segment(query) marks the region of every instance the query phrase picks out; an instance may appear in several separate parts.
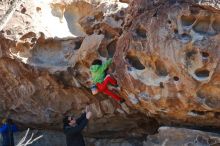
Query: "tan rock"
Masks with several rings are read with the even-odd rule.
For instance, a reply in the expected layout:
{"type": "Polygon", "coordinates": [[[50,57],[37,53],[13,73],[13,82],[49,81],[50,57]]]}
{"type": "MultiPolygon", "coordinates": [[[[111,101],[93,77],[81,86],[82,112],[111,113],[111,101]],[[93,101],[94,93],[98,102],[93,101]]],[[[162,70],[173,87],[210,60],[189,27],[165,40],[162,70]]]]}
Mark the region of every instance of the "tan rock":
{"type": "MultiPolygon", "coordinates": [[[[90,0],[77,1],[73,0],[35,1],[31,0],[23,2],[21,8],[18,9],[0,34],[0,90],[1,98],[0,105],[1,116],[5,116],[9,110],[10,115],[15,121],[29,126],[59,129],[56,125],[61,125],[63,115],[74,114],[79,115],[86,105],[90,104],[94,113],[93,126],[88,129],[98,135],[100,131],[118,129],[120,136],[134,130],[134,135],[146,133],[148,125],[139,121],[145,121],[147,116],[151,116],[165,124],[171,123],[198,126],[208,126],[219,127],[219,119],[220,71],[219,59],[220,55],[219,39],[220,27],[218,3],[200,3],[190,0],[186,2],[156,0],[152,1],[140,0],[130,1],[124,0],[118,1],[114,0],[110,1],[90,0]],[[92,84],[89,68],[94,59],[99,59],[103,61],[113,56],[113,64],[110,71],[117,80],[121,90],[118,94],[124,98],[131,111],[130,117],[113,111],[117,110],[117,103],[101,93],[93,97],[89,88],[92,84]],[[129,127],[129,131],[125,131],[129,127]]],[[[1,4],[0,15],[5,13],[1,4]]]]}

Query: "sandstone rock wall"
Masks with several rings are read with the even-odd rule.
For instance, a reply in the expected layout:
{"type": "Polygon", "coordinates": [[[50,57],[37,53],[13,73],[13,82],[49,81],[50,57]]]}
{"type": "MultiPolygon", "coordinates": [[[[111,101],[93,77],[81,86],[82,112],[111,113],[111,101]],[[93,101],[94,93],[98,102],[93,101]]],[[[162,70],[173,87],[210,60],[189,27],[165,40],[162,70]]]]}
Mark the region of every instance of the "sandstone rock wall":
{"type": "MultiPolygon", "coordinates": [[[[63,115],[75,113],[77,116],[88,103],[92,108],[94,115],[87,132],[92,135],[98,137],[131,136],[140,137],[145,133],[153,133],[159,128],[155,118],[162,124],[172,125],[176,124],[185,125],[219,127],[220,119],[219,95],[220,91],[219,63],[220,51],[219,43],[220,21],[219,3],[214,1],[180,1],[151,0],[119,1],[74,1],[30,1],[24,2],[18,7],[9,23],[0,33],[0,98],[0,107],[1,117],[6,116],[8,112],[12,118],[23,127],[27,126],[35,128],[60,129],[63,115]],[[110,57],[114,57],[110,71],[117,80],[121,88],[120,96],[124,98],[130,109],[130,113],[124,114],[117,112],[118,104],[104,94],[92,95],[89,88],[91,84],[91,77],[89,71],[89,67],[93,59],[99,58],[103,61],[110,57]]],[[[5,13],[1,5],[1,16],[5,13]]]]}
{"type": "Polygon", "coordinates": [[[114,59],[116,63],[116,73],[120,82],[124,90],[123,94],[133,102],[133,107],[142,111],[155,117],[159,117],[169,123],[180,121],[181,123],[198,125],[202,124],[215,126],[219,125],[219,85],[219,55],[220,51],[219,40],[219,9],[215,9],[210,7],[204,7],[196,3],[180,1],[173,2],[171,1],[161,1],[157,3],[152,3],[140,0],[132,2],[126,18],[131,18],[124,25],[126,30],[118,41],[114,59]]]}
{"type": "MultiPolygon", "coordinates": [[[[79,2],[71,1],[46,3],[46,1],[42,1],[38,3],[29,1],[21,4],[22,9],[25,8],[25,12],[18,9],[6,27],[1,31],[0,76],[1,85],[0,89],[1,103],[0,109],[1,113],[0,117],[2,118],[8,115],[18,124],[21,129],[25,127],[62,130],[62,119],[64,115],[69,115],[73,114],[79,116],[86,105],[90,105],[93,113],[93,117],[87,130],[87,135],[103,138],[106,137],[140,137],[144,134],[149,133],[153,133],[157,130],[158,124],[154,119],[143,116],[140,112],[131,109],[131,114],[119,113],[117,110],[119,106],[116,102],[102,94],[96,96],[92,96],[89,88],[91,84],[90,74],[88,69],[90,64],[93,59],[100,56],[99,51],[102,46],[109,45],[109,48],[115,49],[116,39],[112,39],[105,38],[105,35],[101,33],[97,34],[85,35],[91,29],[79,25],[81,23],[85,25],[87,20],[94,19],[95,23],[102,26],[93,26],[98,28],[102,27],[111,31],[113,35],[118,34],[116,30],[120,28],[122,19],[119,23],[112,21],[115,12],[117,14],[122,7],[120,2],[117,3],[108,1],[102,3],[93,1],[89,3],[85,1],[79,2]],[[17,22],[24,20],[28,22],[22,25],[17,22]],[[50,23],[44,17],[51,18],[50,23]],[[14,25],[18,25],[16,30],[14,25]],[[60,30],[65,32],[60,34],[60,30]],[[68,30],[68,34],[64,31],[68,30]],[[147,125],[154,125],[150,127],[147,125]]],[[[95,31],[92,26],[91,30],[95,31]]]]}

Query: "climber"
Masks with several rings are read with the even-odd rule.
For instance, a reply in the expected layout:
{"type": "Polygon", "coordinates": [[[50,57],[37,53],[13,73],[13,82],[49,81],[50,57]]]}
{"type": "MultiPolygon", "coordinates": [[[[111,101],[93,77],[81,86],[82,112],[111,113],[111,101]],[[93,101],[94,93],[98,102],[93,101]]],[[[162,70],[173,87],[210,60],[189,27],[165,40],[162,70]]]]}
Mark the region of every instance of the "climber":
{"type": "Polygon", "coordinates": [[[12,119],[6,119],[6,120],[0,128],[0,132],[2,135],[3,140],[2,142],[2,146],[14,146],[14,143],[13,132],[17,132],[18,130],[16,126],[13,122],[12,119]]]}
{"type": "Polygon", "coordinates": [[[72,116],[65,116],[63,120],[63,126],[64,132],[66,136],[66,138],[67,146],[85,146],[85,143],[82,135],[81,132],[84,129],[92,115],[91,110],[90,112],[88,105],[86,108],[85,114],[84,112],[78,119],[76,119],[72,116]]]}
{"type": "MultiPolygon", "coordinates": [[[[90,71],[92,75],[92,80],[94,84],[92,88],[93,91],[96,86],[98,88],[98,92],[101,92],[102,92],[110,96],[118,102],[121,103],[123,103],[125,100],[121,98],[110,90],[108,88],[108,84],[110,84],[118,88],[117,81],[109,75],[106,75],[106,71],[108,67],[109,67],[112,62],[112,59],[108,59],[105,63],[102,64],[102,61],[98,59],[97,59],[93,61],[91,67],[90,66],[90,71]]],[[[97,92],[93,92],[96,94],[97,92]]]]}

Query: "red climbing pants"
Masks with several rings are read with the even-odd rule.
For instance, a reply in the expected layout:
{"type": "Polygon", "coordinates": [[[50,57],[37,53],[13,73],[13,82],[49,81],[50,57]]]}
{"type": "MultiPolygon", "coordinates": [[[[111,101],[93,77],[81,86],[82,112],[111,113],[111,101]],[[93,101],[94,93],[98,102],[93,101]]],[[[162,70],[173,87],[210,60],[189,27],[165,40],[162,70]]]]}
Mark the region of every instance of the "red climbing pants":
{"type": "Polygon", "coordinates": [[[110,76],[108,74],[102,83],[97,83],[96,86],[98,87],[98,91],[101,92],[102,92],[110,96],[114,99],[119,102],[123,99],[121,98],[110,90],[109,90],[107,86],[109,83],[113,85],[117,85],[117,81],[113,78],[110,76]]]}

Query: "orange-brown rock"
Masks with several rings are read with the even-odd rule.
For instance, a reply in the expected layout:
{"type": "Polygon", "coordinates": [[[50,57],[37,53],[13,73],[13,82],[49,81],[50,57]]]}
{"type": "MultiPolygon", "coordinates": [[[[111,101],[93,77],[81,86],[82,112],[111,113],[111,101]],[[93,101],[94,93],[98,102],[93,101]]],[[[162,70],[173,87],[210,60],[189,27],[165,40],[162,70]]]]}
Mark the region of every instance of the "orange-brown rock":
{"type": "Polygon", "coordinates": [[[166,123],[175,123],[199,125],[219,126],[219,95],[220,90],[219,85],[219,58],[220,46],[219,42],[220,36],[219,29],[220,25],[219,21],[220,15],[218,8],[204,7],[192,2],[176,1],[159,1],[156,3],[139,0],[132,2],[128,10],[128,17],[132,18],[131,22],[127,22],[129,26],[117,42],[116,52],[114,57],[116,68],[116,73],[120,83],[123,88],[123,95],[133,102],[133,108],[144,112],[152,116],[160,119],[166,123]]]}
{"type": "MultiPolygon", "coordinates": [[[[7,25],[0,33],[0,94],[1,98],[0,105],[1,117],[5,117],[9,111],[11,117],[18,123],[31,127],[61,129],[62,118],[64,114],[75,114],[79,115],[84,107],[89,103],[94,114],[92,122],[88,129],[89,133],[98,137],[131,136],[140,136],[145,133],[155,132],[158,125],[155,118],[162,124],[173,125],[177,124],[186,125],[219,127],[220,117],[220,67],[219,63],[220,53],[220,11],[218,2],[195,2],[191,0],[184,1],[178,0],[138,0],[130,1],[126,0],[116,1],[84,0],[80,1],[70,0],[55,0],[50,3],[46,1],[40,1],[32,3],[34,1],[23,2],[21,7],[14,15],[7,25]],[[98,58],[104,61],[109,57],[113,57],[113,64],[110,69],[121,87],[120,95],[124,98],[131,111],[127,114],[121,114],[117,112],[118,104],[104,94],[92,95],[90,91],[91,79],[89,68],[93,60],[98,58]]],[[[4,12],[0,11],[2,17],[4,12]]]]}

